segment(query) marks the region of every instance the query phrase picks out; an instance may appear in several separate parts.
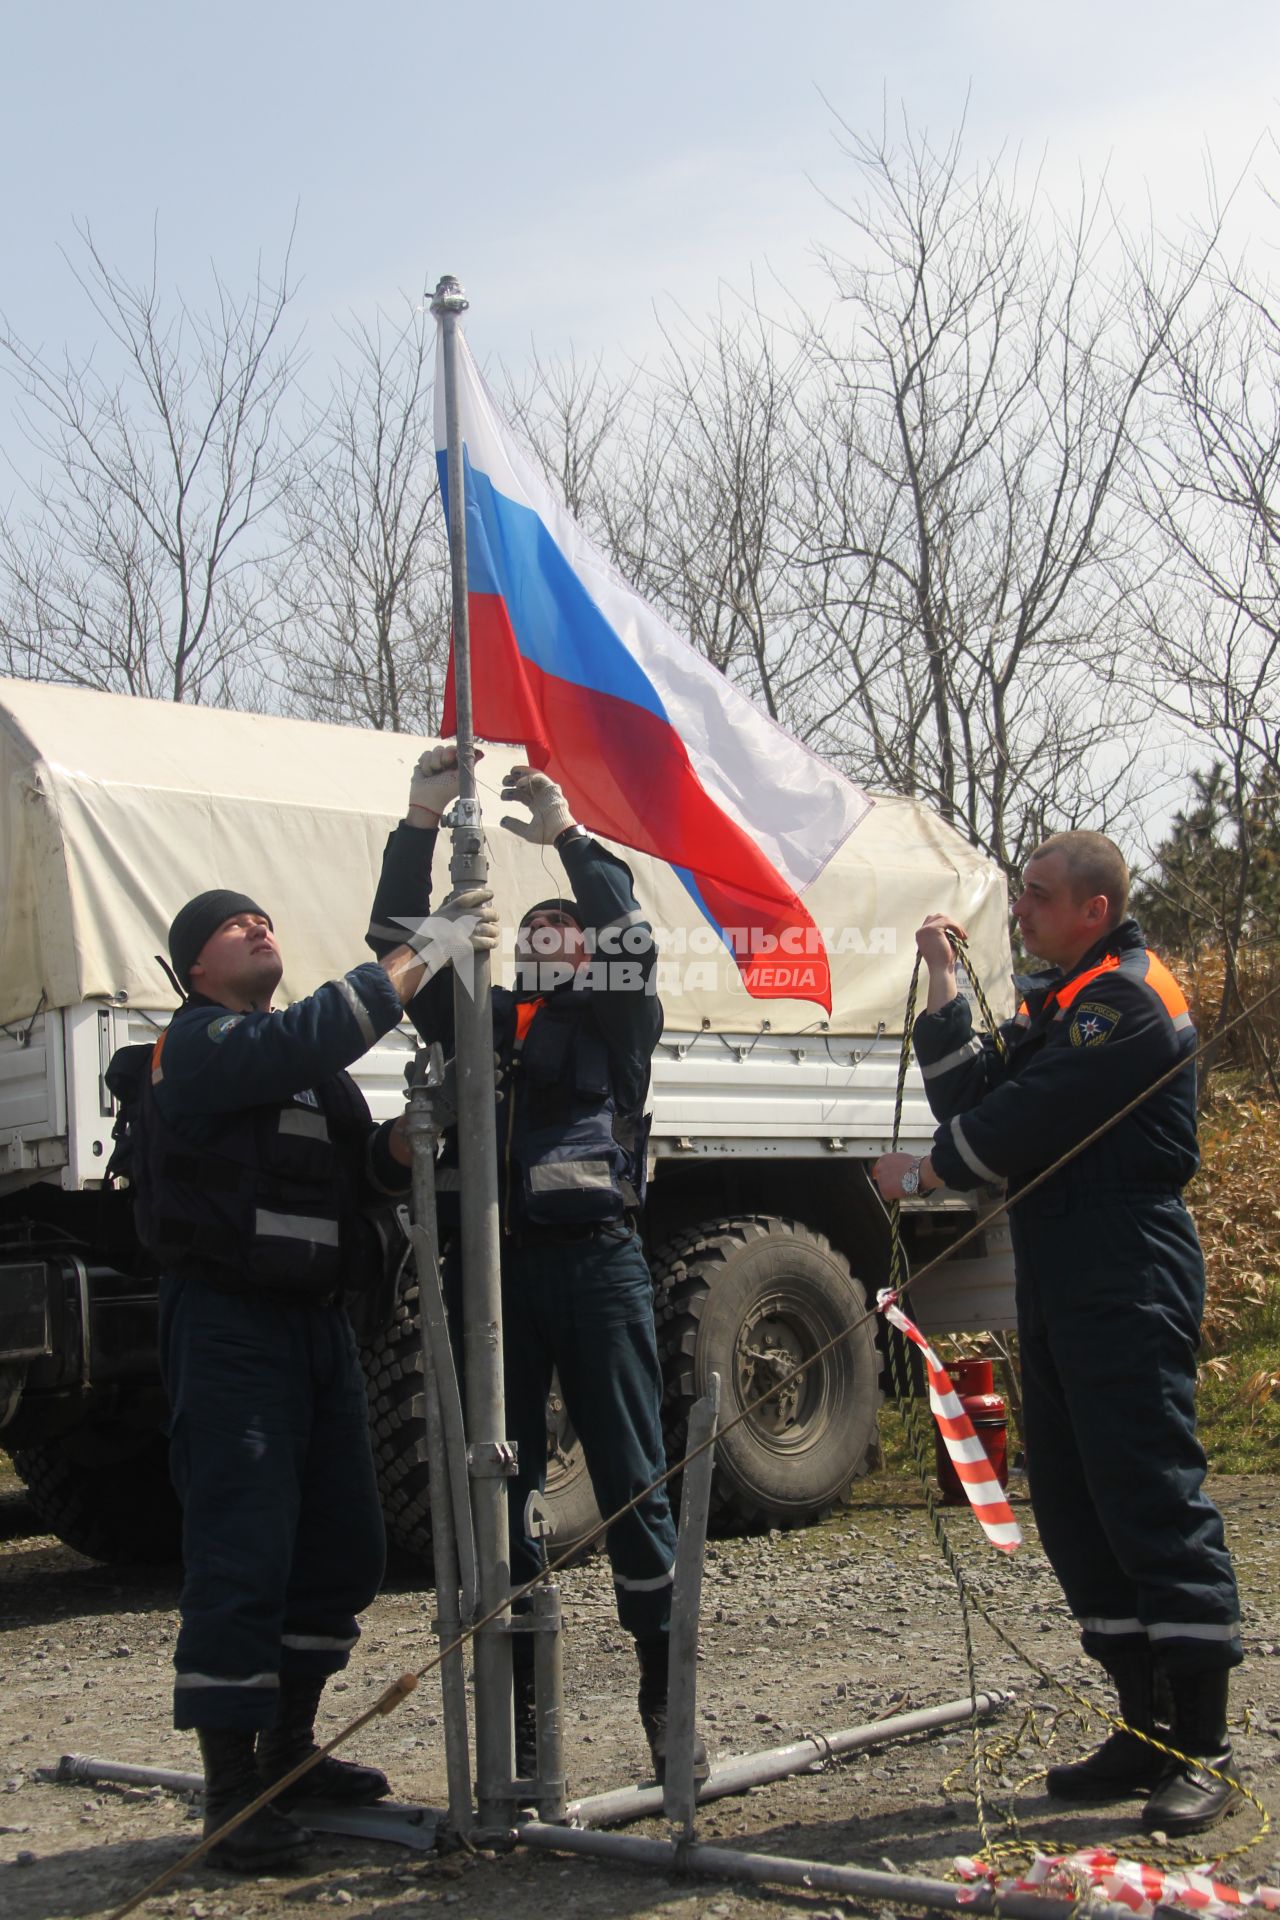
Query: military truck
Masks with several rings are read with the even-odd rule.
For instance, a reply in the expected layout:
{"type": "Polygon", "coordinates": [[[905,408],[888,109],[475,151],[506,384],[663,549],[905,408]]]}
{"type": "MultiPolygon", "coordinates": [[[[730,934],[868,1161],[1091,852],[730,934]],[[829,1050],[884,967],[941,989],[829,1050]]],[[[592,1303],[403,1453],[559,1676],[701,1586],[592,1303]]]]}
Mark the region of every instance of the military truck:
{"type": "MultiPolygon", "coordinates": [[[[270,907],[287,964],[281,1000],[296,998],[357,962],[385,835],[401,811],[420,741],[397,735],[0,680],[0,1432],[45,1527],[82,1552],[108,1560],[165,1558],[177,1551],[179,1518],[165,1468],[165,1404],[156,1361],[157,1279],[134,1235],[130,1194],[105,1180],[116,1113],[104,1074],[116,1049],[159,1033],[178,1001],[157,960],[174,910],[204,887],[235,885],[270,907]]],[[[720,1446],[714,1498],[718,1525],[800,1524],[832,1509],[875,1447],[881,1352],[864,1306],[887,1271],[888,1222],[866,1168],[889,1145],[914,927],[927,910],[950,910],[970,927],[975,969],[1007,1011],[1010,975],[1004,879],[924,806],[881,795],[805,898],[826,939],[834,985],[831,1016],[811,1001],[748,998],[734,963],[669,867],[622,849],[659,938],[666,1028],[654,1062],[646,1237],[653,1269],[671,1454],[678,1458],[688,1408],[718,1370],[728,1412],[769,1396],[720,1446]],[[849,1327],[830,1352],[789,1383],[784,1376],[849,1327]]],[[[393,1319],[372,1335],[364,1353],[380,1485],[392,1540],[422,1557],[431,1551],[415,1278],[402,1269],[393,1319]]],[[[936,1331],[1010,1323],[1008,1242],[997,1215],[981,1241],[915,1300],[917,1316],[936,1331]]],[[[508,971],[521,907],[561,885],[558,859],[499,828],[498,777],[513,751],[495,747],[481,766],[495,890],[509,938],[500,962],[508,971]]],[[[596,1518],[583,1459],[553,1390],[548,1416],[556,1447],[549,1491],[561,1543],[580,1536],[596,1518]]],[[[353,1069],[377,1118],[399,1110],[414,1036],[405,1023],[353,1069]]],[[[974,1221],[967,1201],[948,1195],[920,1201],[907,1215],[914,1252],[939,1250],[974,1221]]],[[[922,1152],[933,1128],[915,1071],[905,1089],[903,1144],[922,1152]]]]}

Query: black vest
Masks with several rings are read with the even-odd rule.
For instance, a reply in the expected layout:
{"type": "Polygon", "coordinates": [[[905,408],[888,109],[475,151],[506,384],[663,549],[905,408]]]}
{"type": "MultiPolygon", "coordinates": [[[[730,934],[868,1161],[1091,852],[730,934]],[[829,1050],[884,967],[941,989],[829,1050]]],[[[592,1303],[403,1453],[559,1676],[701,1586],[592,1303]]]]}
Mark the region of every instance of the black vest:
{"type": "Polygon", "coordinates": [[[608,1223],[638,1208],[643,1198],[646,1126],[642,1114],[619,1112],[614,1092],[607,1044],[591,1016],[588,988],[553,994],[537,1009],[521,1040],[513,1026],[507,1098],[499,1110],[499,1132],[505,1177],[504,1223],[514,1230],[525,1224],[540,1227],[608,1223]]]}
{"type": "Polygon", "coordinates": [[[347,1173],[330,1127],[344,1101],[343,1076],[280,1104],[252,1107],[227,1115],[212,1140],[196,1146],[167,1121],[152,1090],[153,1068],[143,1076],[134,1155],[135,1219],[140,1239],[164,1271],[240,1291],[263,1289],[302,1296],[330,1295],[349,1283],[360,1221],[350,1200],[347,1173]]]}

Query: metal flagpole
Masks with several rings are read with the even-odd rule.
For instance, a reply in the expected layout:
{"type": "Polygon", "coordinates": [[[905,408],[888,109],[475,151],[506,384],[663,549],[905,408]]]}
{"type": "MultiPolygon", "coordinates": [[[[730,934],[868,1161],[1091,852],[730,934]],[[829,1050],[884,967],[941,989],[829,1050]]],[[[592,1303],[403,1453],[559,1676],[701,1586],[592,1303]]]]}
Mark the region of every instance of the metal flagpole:
{"type": "MultiPolygon", "coordinates": [[[[505,1478],[513,1469],[512,1449],[505,1437],[497,1170],[490,958],[478,952],[471,984],[454,977],[467,1421],[481,1615],[503,1608],[511,1595],[505,1478]]],[[[459,796],[455,809],[450,874],[455,891],[487,883],[488,872],[477,793],[468,612],[464,475],[457,391],[457,326],[469,303],[455,278],[443,276],[430,308],[440,327],[445,403],[459,796]]],[[[510,1615],[503,1613],[475,1636],[477,1804],[480,1831],[504,1832],[512,1825],[514,1768],[510,1615]]]]}

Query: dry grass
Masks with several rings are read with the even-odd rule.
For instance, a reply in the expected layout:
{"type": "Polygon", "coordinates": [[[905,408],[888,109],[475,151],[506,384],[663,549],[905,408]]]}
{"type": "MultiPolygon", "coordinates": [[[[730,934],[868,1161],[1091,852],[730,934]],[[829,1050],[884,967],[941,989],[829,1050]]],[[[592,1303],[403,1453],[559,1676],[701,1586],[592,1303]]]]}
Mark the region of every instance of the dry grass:
{"type": "MultiPolygon", "coordinates": [[[[1244,1007],[1263,1001],[1257,1012],[1226,1036],[1216,1054],[1215,1065],[1239,1070],[1262,1080],[1268,1060],[1274,1065],[1280,1057],[1280,951],[1274,946],[1241,947],[1237,956],[1237,983],[1244,1007]]],[[[1220,946],[1206,945],[1192,952],[1171,958],[1170,964],[1188,999],[1199,1038],[1211,1034],[1221,1009],[1225,978],[1225,957],[1220,946]]],[[[1232,1001],[1230,1015],[1240,1012],[1240,1003],[1232,1001]]]]}
{"type": "Polygon", "coordinates": [[[1186,1194],[1205,1250],[1207,1277],[1205,1340],[1213,1351],[1227,1347],[1263,1304],[1280,1277],[1280,1104],[1234,1091],[1220,1084],[1201,1123],[1202,1168],[1186,1194]]]}

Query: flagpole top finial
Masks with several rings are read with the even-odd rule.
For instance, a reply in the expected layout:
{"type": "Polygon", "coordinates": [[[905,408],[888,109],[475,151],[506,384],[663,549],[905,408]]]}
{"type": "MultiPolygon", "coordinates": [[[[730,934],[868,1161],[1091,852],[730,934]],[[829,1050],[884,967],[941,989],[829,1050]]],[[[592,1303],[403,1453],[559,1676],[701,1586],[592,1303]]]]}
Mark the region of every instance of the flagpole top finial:
{"type": "Polygon", "coordinates": [[[467,310],[469,303],[458,280],[453,275],[444,275],[439,279],[431,305],[431,313],[437,317],[444,314],[458,314],[467,310]]]}

